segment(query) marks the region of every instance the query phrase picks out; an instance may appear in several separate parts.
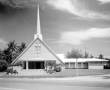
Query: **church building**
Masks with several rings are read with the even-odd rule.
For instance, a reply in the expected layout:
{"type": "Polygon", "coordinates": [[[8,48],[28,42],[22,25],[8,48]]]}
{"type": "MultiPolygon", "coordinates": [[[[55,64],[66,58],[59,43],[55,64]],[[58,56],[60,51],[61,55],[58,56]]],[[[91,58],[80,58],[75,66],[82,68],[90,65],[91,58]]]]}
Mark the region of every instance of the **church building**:
{"type": "Polygon", "coordinates": [[[54,64],[63,65],[63,63],[59,57],[54,53],[52,49],[50,49],[50,47],[44,42],[42,33],[41,33],[40,18],[39,10],[39,6],[38,4],[37,13],[37,31],[35,35],[34,34],[34,39],[21,54],[12,62],[12,65],[16,65],[17,63],[21,63],[22,65],[22,70],[26,71],[31,70],[40,70],[38,69],[42,70],[46,69],[48,64],[54,64]]]}

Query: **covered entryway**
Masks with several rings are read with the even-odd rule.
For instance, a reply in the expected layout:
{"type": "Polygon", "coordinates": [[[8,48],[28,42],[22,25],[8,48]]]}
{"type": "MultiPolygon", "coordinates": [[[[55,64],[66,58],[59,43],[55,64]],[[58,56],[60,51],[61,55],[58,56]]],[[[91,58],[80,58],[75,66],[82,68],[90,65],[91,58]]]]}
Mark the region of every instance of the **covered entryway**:
{"type": "Polygon", "coordinates": [[[29,69],[44,69],[45,68],[44,65],[44,61],[29,61],[28,63],[29,69]]]}
{"type": "Polygon", "coordinates": [[[45,69],[45,62],[43,61],[28,61],[24,62],[24,69],[45,69]]]}

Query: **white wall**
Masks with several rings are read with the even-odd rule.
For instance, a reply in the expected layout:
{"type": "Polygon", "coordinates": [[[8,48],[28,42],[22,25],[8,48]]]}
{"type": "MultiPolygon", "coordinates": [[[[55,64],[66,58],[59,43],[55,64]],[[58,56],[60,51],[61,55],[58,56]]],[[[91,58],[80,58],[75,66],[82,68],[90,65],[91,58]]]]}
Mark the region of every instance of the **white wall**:
{"type": "Polygon", "coordinates": [[[104,69],[103,66],[89,66],[88,69],[104,69]]]}
{"type": "Polygon", "coordinates": [[[80,62],[78,63],[68,62],[66,63],[65,64],[65,68],[68,69],[73,69],[77,68],[82,69],[87,69],[88,68],[88,64],[86,63],[80,62]]]}
{"type": "Polygon", "coordinates": [[[106,62],[78,62],[78,64],[74,62],[66,62],[65,64],[65,68],[68,69],[72,69],[76,68],[83,69],[104,69],[104,64],[105,66],[106,62]]]}
{"type": "Polygon", "coordinates": [[[88,69],[104,69],[104,63],[100,62],[89,62],[88,65],[88,69]]]}

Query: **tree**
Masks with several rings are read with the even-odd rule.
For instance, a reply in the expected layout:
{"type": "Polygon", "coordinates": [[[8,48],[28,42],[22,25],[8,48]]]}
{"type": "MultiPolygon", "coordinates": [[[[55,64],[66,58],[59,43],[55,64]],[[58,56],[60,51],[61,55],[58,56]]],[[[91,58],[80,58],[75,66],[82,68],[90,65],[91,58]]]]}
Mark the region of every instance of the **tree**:
{"type": "Polygon", "coordinates": [[[4,60],[0,60],[0,72],[5,71],[7,69],[8,65],[6,61],[4,60]]]}
{"type": "Polygon", "coordinates": [[[14,39],[13,41],[10,41],[7,45],[7,47],[8,48],[4,49],[3,53],[4,57],[3,59],[7,61],[9,63],[10,63],[14,60],[13,59],[15,56],[17,49],[17,42],[16,44],[14,39]]]}
{"type": "Polygon", "coordinates": [[[5,49],[3,52],[3,60],[6,60],[7,63],[11,63],[12,61],[12,55],[10,51],[8,50],[10,49],[5,49]]]}
{"type": "Polygon", "coordinates": [[[69,58],[82,58],[83,56],[80,51],[76,49],[73,49],[69,52],[67,52],[66,57],[69,58]]]}
{"type": "Polygon", "coordinates": [[[6,70],[9,64],[11,64],[12,61],[22,52],[23,52],[23,51],[26,47],[26,43],[23,42],[19,45],[17,45],[17,44],[14,39],[13,41],[11,41],[7,44],[7,48],[3,49],[5,50],[0,50],[0,72],[6,70]]]}
{"type": "Polygon", "coordinates": [[[22,42],[21,45],[17,45],[17,42],[16,44],[15,40],[11,41],[7,44],[8,47],[7,48],[3,50],[3,59],[5,60],[10,64],[22,51],[26,48],[26,44],[22,42]]]}
{"type": "Polygon", "coordinates": [[[11,41],[8,43],[8,48],[7,48],[9,51],[14,53],[17,49],[17,42],[16,44],[15,40],[11,41]]]}
{"type": "Polygon", "coordinates": [[[4,51],[0,50],[0,60],[3,60],[3,52],[4,51]]]}
{"type": "Polygon", "coordinates": [[[88,58],[89,57],[89,53],[87,52],[85,52],[84,58],[88,58]]]}
{"type": "Polygon", "coordinates": [[[98,58],[101,59],[105,58],[104,57],[103,54],[99,54],[98,58]]]}
{"type": "Polygon", "coordinates": [[[23,52],[26,47],[26,43],[22,42],[20,46],[17,46],[17,49],[14,55],[13,60],[23,52]]]}
{"type": "Polygon", "coordinates": [[[90,58],[94,58],[94,57],[91,53],[90,58]]]}
{"type": "Polygon", "coordinates": [[[26,43],[22,42],[20,46],[18,46],[18,52],[21,53],[26,47],[26,43]]]}

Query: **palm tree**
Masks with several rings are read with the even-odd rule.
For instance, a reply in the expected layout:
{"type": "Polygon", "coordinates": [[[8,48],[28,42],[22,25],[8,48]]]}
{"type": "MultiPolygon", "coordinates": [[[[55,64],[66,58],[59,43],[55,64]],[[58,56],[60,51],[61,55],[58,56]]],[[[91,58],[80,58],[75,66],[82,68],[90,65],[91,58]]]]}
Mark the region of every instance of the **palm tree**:
{"type": "Polygon", "coordinates": [[[14,53],[17,49],[17,42],[16,44],[14,39],[12,42],[11,40],[8,44],[8,48],[7,48],[9,51],[14,53]]]}
{"type": "Polygon", "coordinates": [[[18,46],[18,50],[19,54],[26,48],[26,43],[22,42],[20,46],[18,46]]]}
{"type": "Polygon", "coordinates": [[[12,55],[10,51],[8,50],[10,49],[5,49],[3,52],[3,60],[6,60],[8,64],[12,62],[12,55]]]}
{"type": "Polygon", "coordinates": [[[18,46],[16,42],[15,41],[15,40],[11,41],[7,44],[8,47],[1,52],[0,51],[0,56],[3,56],[3,60],[6,60],[9,64],[22,52],[26,47],[26,43],[22,42],[20,46],[18,46]]]}

